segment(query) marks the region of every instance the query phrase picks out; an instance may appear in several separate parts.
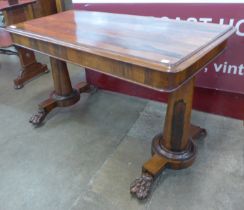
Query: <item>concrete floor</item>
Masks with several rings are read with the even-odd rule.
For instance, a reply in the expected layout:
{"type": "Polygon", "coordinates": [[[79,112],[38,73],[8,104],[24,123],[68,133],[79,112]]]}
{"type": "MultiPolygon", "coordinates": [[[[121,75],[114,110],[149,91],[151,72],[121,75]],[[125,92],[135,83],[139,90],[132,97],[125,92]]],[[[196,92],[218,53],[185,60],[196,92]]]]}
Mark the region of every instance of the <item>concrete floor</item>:
{"type": "MultiPolygon", "coordinates": [[[[95,209],[114,210],[135,210],[144,209],[157,210],[161,209],[170,210],[219,210],[244,210],[244,129],[242,121],[194,111],[192,122],[208,129],[208,137],[198,143],[198,155],[194,165],[188,169],[177,171],[165,170],[159,179],[152,195],[146,202],[140,202],[130,196],[129,191],[129,184],[140,175],[141,166],[150,156],[150,146],[152,137],[161,131],[166,108],[163,104],[128,96],[100,90],[94,94],[83,94],[79,103],[69,108],[55,110],[48,117],[48,121],[41,128],[33,128],[28,122],[29,117],[36,110],[38,102],[43,101],[52,89],[51,74],[46,74],[28,83],[22,90],[14,90],[12,80],[16,77],[19,67],[19,63],[17,57],[0,55],[0,181],[0,210],[91,210],[95,209]]],[[[73,83],[85,77],[80,68],[73,66],[69,66],[73,83]]],[[[37,56],[44,62],[48,62],[47,57],[37,56]]]]}

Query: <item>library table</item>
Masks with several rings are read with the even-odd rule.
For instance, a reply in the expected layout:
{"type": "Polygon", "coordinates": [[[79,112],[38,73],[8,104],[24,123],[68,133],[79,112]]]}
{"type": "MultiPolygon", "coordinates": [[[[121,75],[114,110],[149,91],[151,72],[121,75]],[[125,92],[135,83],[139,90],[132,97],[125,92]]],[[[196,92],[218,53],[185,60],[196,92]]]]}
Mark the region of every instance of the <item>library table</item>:
{"type": "Polygon", "coordinates": [[[156,179],[164,168],[181,169],[190,166],[196,157],[196,147],[194,140],[206,135],[206,130],[190,124],[195,76],[204,66],[224,50],[228,39],[235,31],[231,26],[212,24],[196,23],[172,20],[167,20],[151,17],[123,15],[97,12],[75,11],[68,11],[61,13],[11,26],[7,29],[11,34],[15,45],[34,50],[46,54],[51,57],[51,62],[54,85],[54,91],[47,100],[40,104],[39,111],[29,120],[34,124],[39,125],[48,113],[56,107],[70,106],[79,100],[80,93],[89,90],[89,84],[83,82],[76,88],[72,88],[66,62],[70,62],[85,67],[128,81],[160,91],[165,91],[169,93],[167,112],[163,131],[154,137],[152,143],[152,158],[143,165],[141,177],[137,179],[131,184],[130,192],[138,198],[143,199],[147,197],[156,179]]]}
{"type": "MultiPolygon", "coordinates": [[[[18,89],[23,87],[24,83],[32,79],[32,78],[48,71],[47,66],[37,62],[34,54],[33,51],[20,47],[17,47],[18,55],[20,60],[21,68],[19,75],[14,81],[14,86],[17,90],[18,89]]],[[[0,11],[2,11],[5,19],[5,24],[8,25],[15,24],[34,18],[32,7],[33,4],[36,3],[36,0],[19,0],[12,4],[8,3],[10,2],[6,0],[1,0],[0,3],[0,11]]],[[[9,43],[1,43],[2,47],[8,46],[12,44],[8,42],[9,43]]],[[[2,33],[5,37],[7,36],[1,29],[0,33],[2,33]]]]}

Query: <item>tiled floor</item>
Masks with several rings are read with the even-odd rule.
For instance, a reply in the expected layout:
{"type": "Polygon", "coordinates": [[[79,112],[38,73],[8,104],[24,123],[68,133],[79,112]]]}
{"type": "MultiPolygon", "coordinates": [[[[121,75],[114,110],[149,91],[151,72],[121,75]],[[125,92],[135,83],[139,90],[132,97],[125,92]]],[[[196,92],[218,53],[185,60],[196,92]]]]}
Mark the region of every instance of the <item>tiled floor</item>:
{"type": "MultiPolygon", "coordinates": [[[[17,57],[0,55],[0,181],[0,210],[90,210],[94,209],[115,210],[129,210],[146,209],[157,210],[161,209],[172,210],[202,210],[227,210],[244,210],[244,129],[242,121],[194,111],[192,118],[193,123],[200,125],[208,130],[208,135],[205,139],[198,142],[198,156],[193,166],[187,169],[178,171],[165,170],[159,179],[151,197],[145,202],[139,202],[129,195],[129,185],[140,173],[142,163],[150,157],[150,146],[152,137],[161,131],[165,114],[166,106],[159,103],[101,90],[93,94],[83,94],[79,103],[69,108],[58,109],[49,115],[46,123],[41,128],[34,128],[27,122],[30,115],[36,110],[38,102],[43,101],[52,89],[51,74],[46,74],[28,83],[22,90],[14,90],[12,82],[18,71],[19,65],[17,57]]],[[[85,77],[80,68],[70,65],[70,73],[74,83],[85,77]]],[[[37,56],[44,62],[48,62],[47,57],[37,56]]]]}

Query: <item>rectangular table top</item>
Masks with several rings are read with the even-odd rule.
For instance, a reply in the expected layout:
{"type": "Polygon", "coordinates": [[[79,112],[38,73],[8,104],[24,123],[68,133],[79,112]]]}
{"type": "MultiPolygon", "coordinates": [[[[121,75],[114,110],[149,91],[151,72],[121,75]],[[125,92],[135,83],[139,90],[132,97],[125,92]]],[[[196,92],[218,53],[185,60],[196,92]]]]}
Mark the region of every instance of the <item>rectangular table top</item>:
{"type": "Polygon", "coordinates": [[[8,2],[8,0],[1,0],[0,3],[0,11],[13,8],[14,7],[22,6],[28,4],[34,3],[37,1],[35,0],[19,0],[18,4],[16,4],[10,5],[8,2]]]}
{"type": "Polygon", "coordinates": [[[205,48],[212,44],[216,46],[221,41],[228,38],[234,31],[233,27],[225,25],[187,22],[186,21],[168,20],[153,17],[149,17],[115,14],[98,12],[76,11],[69,11],[46,17],[29,21],[15,26],[10,29],[13,33],[19,33],[23,35],[49,42],[56,43],[107,57],[163,71],[178,71],[177,67],[185,61],[191,62],[191,57],[195,54],[199,54],[200,58],[202,53],[206,53],[205,48]]]}

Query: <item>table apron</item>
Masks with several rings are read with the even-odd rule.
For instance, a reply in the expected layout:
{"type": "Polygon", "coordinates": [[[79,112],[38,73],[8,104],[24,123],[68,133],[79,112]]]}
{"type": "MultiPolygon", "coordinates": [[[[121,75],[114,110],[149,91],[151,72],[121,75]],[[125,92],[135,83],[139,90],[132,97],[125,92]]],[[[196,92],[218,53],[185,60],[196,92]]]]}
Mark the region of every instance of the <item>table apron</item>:
{"type": "Polygon", "coordinates": [[[153,69],[151,69],[141,66],[109,58],[65,46],[40,40],[35,39],[17,34],[11,33],[12,38],[15,45],[30,49],[60,60],[66,61],[86,68],[89,68],[95,71],[127,81],[152,89],[162,92],[172,92],[179,88],[190,79],[196,75],[199,71],[221,52],[222,52],[226,45],[226,42],[224,42],[218,46],[218,51],[215,48],[189,67],[188,67],[186,71],[174,72],[165,72],[153,69]]]}

